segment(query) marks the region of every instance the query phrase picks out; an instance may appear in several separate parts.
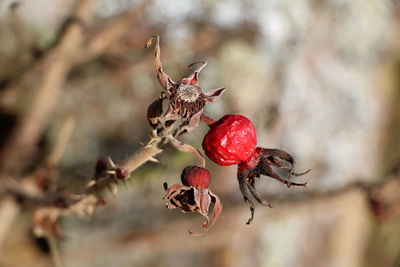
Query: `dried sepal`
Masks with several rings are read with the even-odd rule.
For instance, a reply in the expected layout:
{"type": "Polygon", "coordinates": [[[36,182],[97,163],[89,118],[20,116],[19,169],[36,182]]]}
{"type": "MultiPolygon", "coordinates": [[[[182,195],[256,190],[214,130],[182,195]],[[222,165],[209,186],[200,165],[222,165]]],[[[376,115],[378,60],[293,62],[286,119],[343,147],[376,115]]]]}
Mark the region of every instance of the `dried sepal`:
{"type": "Polygon", "coordinates": [[[189,69],[193,67],[194,65],[201,64],[201,65],[192,72],[188,77],[183,79],[182,81],[186,81],[189,84],[199,85],[198,75],[203,68],[207,65],[207,61],[197,61],[190,64],[191,65],[186,66],[186,69],[189,69]]]}
{"type": "Polygon", "coordinates": [[[176,149],[179,151],[183,152],[187,152],[191,153],[198,158],[199,162],[200,162],[199,166],[204,167],[205,167],[205,160],[203,156],[199,150],[192,146],[181,142],[177,139],[171,136],[169,136],[168,140],[171,145],[176,149]]]}
{"type": "Polygon", "coordinates": [[[205,93],[207,101],[210,102],[215,102],[216,100],[222,93],[226,88],[224,87],[220,88],[218,88],[210,90],[210,91],[205,93]]]}
{"type": "Polygon", "coordinates": [[[189,230],[189,234],[196,236],[201,236],[205,234],[213,225],[217,220],[221,212],[223,207],[221,202],[218,196],[212,192],[210,190],[206,189],[208,192],[208,196],[210,199],[209,203],[207,207],[207,213],[205,214],[201,214],[207,218],[207,219],[203,224],[202,228],[203,228],[201,232],[195,233],[194,233],[189,230]],[[214,204],[212,213],[211,218],[208,217],[208,213],[210,205],[214,204]]]}
{"type": "Polygon", "coordinates": [[[150,47],[153,43],[154,39],[156,41],[154,53],[155,55],[155,72],[158,79],[161,85],[165,91],[170,92],[172,86],[176,83],[163,71],[162,66],[161,60],[160,45],[160,36],[156,35],[147,41],[144,47],[146,48],[150,47]]]}
{"type": "Polygon", "coordinates": [[[218,218],[222,210],[222,204],[218,196],[213,193],[208,189],[204,188],[197,188],[189,186],[179,185],[181,184],[175,184],[168,188],[167,184],[164,182],[164,188],[166,189],[166,193],[163,199],[167,201],[165,205],[168,209],[180,208],[183,213],[190,212],[197,212],[206,218],[206,220],[203,224],[201,232],[195,233],[189,230],[189,233],[196,236],[200,236],[206,233],[212,226],[218,218]],[[212,209],[211,219],[209,216],[210,212],[210,207],[214,207],[212,209]]]}
{"type": "Polygon", "coordinates": [[[295,183],[291,181],[291,175],[297,176],[301,176],[307,174],[311,169],[301,173],[294,172],[295,165],[295,161],[291,155],[285,151],[279,149],[275,149],[259,148],[259,146],[256,150],[261,156],[260,162],[257,167],[259,170],[259,174],[268,176],[285,184],[289,187],[293,185],[296,186],[302,186],[307,187],[307,183],[295,183]],[[285,179],[281,177],[272,170],[271,166],[278,167],[276,168],[284,169],[288,170],[288,175],[285,179]],[[282,160],[287,162],[291,165],[286,166],[277,160],[282,160]]]}
{"type": "Polygon", "coordinates": [[[276,149],[270,149],[257,147],[255,150],[255,154],[252,161],[248,162],[241,162],[238,166],[237,178],[238,180],[240,190],[246,203],[248,203],[250,209],[251,215],[246,224],[250,224],[254,218],[255,206],[253,202],[250,198],[248,192],[249,191],[256,201],[262,205],[272,208],[272,205],[267,201],[262,199],[256,189],[255,185],[256,179],[263,175],[267,176],[285,184],[289,187],[292,186],[300,186],[307,187],[307,183],[295,183],[290,180],[291,176],[301,176],[308,173],[310,170],[300,173],[294,172],[295,162],[292,156],[288,153],[282,150],[276,149]],[[288,177],[280,177],[272,168],[274,167],[288,171],[288,177]],[[287,162],[285,164],[281,161],[287,162]]]}

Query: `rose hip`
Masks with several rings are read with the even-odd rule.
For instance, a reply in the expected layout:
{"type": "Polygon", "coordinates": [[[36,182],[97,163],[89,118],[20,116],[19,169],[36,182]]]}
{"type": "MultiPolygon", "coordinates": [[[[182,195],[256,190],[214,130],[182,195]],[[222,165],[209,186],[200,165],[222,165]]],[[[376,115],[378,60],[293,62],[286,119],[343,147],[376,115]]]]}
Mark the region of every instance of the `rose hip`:
{"type": "Polygon", "coordinates": [[[213,161],[218,164],[223,166],[232,165],[238,165],[237,177],[240,189],[245,201],[249,204],[251,212],[251,216],[247,223],[248,224],[253,220],[255,207],[248,194],[248,190],[255,199],[261,204],[267,206],[272,207],[268,202],[262,199],[256,190],[255,186],[256,178],[265,175],[284,183],[289,187],[292,185],[302,186],[306,186],[308,183],[295,183],[290,181],[291,175],[300,176],[305,174],[309,171],[302,173],[296,173],[293,171],[295,164],[293,157],[287,152],[277,149],[271,149],[256,147],[257,142],[256,131],[254,126],[250,120],[243,116],[239,115],[226,115],[214,123],[208,116],[205,121],[211,128],[205,136],[202,145],[206,155],[213,161]],[[284,178],[275,173],[272,167],[288,170],[288,177],[284,178]],[[282,160],[287,162],[286,164],[282,160]]]}
{"type": "Polygon", "coordinates": [[[212,160],[218,164],[223,166],[234,165],[244,162],[252,158],[255,152],[255,147],[257,143],[256,131],[254,126],[250,120],[243,116],[239,115],[227,115],[211,125],[211,128],[204,138],[202,145],[206,155],[212,160]]]}

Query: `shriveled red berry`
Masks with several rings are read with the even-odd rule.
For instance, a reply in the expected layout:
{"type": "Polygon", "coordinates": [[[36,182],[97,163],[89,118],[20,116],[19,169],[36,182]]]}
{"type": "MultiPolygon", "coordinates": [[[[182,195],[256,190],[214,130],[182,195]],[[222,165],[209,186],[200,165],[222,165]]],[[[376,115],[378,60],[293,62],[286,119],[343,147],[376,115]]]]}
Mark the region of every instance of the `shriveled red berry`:
{"type": "Polygon", "coordinates": [[[206,169],[198,166],[190,165],[185,168],[182,172],[181,177],[182,184],[186,186],[190,186],[198,188],[208,188],[209,184],[210,184],[211,178],[209,171],[206,169]]]}
{"type": "Polygon", "coordinates": [[[255,152],[255,148],[257,143],[256,130],[251,121],[245,117],[240,115],[226,115],[210,126],[211,128],[205,136],[203,140],[202,146],[207,156],[216,163],[223,166],[239,164],[239,163],[244,162],[252,158],[255,152]]]}

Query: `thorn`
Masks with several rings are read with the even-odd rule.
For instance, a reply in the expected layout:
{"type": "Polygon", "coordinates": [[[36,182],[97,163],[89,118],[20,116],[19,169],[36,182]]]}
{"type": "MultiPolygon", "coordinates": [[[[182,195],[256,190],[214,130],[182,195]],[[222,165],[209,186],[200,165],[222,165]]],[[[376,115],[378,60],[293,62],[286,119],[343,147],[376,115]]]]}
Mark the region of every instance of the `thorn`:
{"type": "Polygon", "coordinates": [[[87,183],[86,188],[89,188],[95,185],[96,183],[96,181],[94,180],[92,180],[87,183]]]}
{"type": "Polygon", "coordinates": [[[149,161],[156,163],[160,163],[159,160],[154,157],[151,157],[150,159],[149,157],[149,161]]]}
{"type": "Polygon", "coordinates": [[[112,160],[110,156],[108,156],[107,159],[108,163],[112,169],[116,168],[116,166],[114,162],[112,160]]]}

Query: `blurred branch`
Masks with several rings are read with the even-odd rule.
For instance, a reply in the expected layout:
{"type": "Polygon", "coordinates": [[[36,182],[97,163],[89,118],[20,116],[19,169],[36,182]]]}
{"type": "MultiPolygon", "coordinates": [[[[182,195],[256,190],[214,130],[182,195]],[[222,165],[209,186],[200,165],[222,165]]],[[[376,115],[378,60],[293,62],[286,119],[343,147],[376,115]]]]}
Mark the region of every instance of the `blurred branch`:
{"type": "Polygon", "coordinates": [[[132,26],[136,24],[143,15],[144,12],[147,7],[153,0],[146,0],[138,6],[117,17],[113,19],[106,25],[91,35],[86,39],[84,43],[83,50],[80,56],[76,59],[78,63],[82,63],[90,60],[100,55],[114,43],[119,39],[125,34],[131,30],[132,26]]]}
{"type": "MultiPolygon", "coordinates": [[[[18,84],[25,88],[31,88],[32,85],[36,86],[31,90],[34,94],[18,119],[17,124],[14,128],[0,153],[0,169],[3,173],[14,172],[23,168],[26,164],[27,156],[31,154],[34,146],[40,137],[51,113],[56,103],[63,84],[70,69],[73,63],[71,60],[80,48],[82,44],[84,33],[84,27],[79,23],[73,22],[68,25],[56,46],[51,49],[38,61],[30,72],[26,73],[21,77],[17,77],[17,80],[22,80],[18,84]]],[[[96,0],[78,0],[74,15],[80,21],[87,23],[91,17],[91,10],[96,0]]]]}
{"type": "MultiPolygon", "coordinates": [[[[312,216],[310,213],[329,207],[330,208],[338,203],[350,203],[355,198],[367,201],[363,189],[352,187],[348,190],[337,191],[333,194],[323,195],[314,195],[310,198],[306,192],[303,198],[283,200],[279,207],[272,209],[264,208],[263,210],[259,209],[260,213],[257,218],[258,223],[253,223],[251,227],[247,226],[242,215],[247,212],[247,208],[239,197],[236,202],[224,203],[224,216],[220,216],[219,221],[215,227],[216,234],[210,233],[207,237],[196,240],[196,242],[186,242],[188,246],[176,246],[177,243],[187,240],[186,235],[175,234],[190,225],[195,224],[199,218],[188,217],[184,217],[174,220],[173,223],[163,224],[162,228],[156,227],[150,221],[140,229],[134,229],[129,233],[125,234],[120,240],[120,242],[113,243],[114,249],[120,249],[124,251],[135,251],[136,248],[151,247],[153,251],[159,251],[166,254],[173,252],[183,254],[189,252],[207,250],[212,250],[216,248],[226,247],[226,240],[231,240],[233,235],[236,238],[242,238],[244,243],[248,241],[251,237],[257,238],[264,229],[265,232],[265,221],[273,221],[280,216],[289,216],[294,213],[305,214],[301,212],[304,211],[312,216]]],[[[87,254],[92,255],[87,249],[84,254],[77,250],[70,250],[66,258],[74,258],[85,259],[87,254]]],[[[96,253],[109,250],[109,246],[102,246],[100,245],[96,247],[96,253]]],[[[310,231],[315,230],[312,227],[310,231]]],[[[400,178],[396,180],[400,182],[400,178]]]]}
{"type": "Polygon", "coordinates": [[[57,165],[61,158],[71,137],[73,131],[75,127],[75,119],[72,117],[68,117],[65,121],[63,125],[56,143],[55,144],[51,154],[47,157],[47,162],[45,163],[49,166],[52,166],[57,165]]]}
{"type": "Polygon", "coordinates": [[[91,10],[97,0],[83,0],[78,2],[74,12],[66,21],[58,39],[53,47],[49,49],[30,71],[23,73],[21,77],[14,77],[15,83],[10,87],[25,88],[33,93],[32,97],[24,92],[27,104],[20,115],[17,124],[6,141],[4,148],[0,152],[0,172],[9,173],[24,169],[25,161],[20,159],[27,159],[32,154],[34,146],[40,137],[51,113],[58,99],[59,94],[69,72],[75,65],[84,63],[100,55],[113,43],[119,39],[135,25],[143,14],[146,7],[150,4],[152,0],[146,0],[141,4],[126,13],[114,18],[106,25],[90,36],[85,37],[91,18],[91,10]]]}
{"type": "MultiPolygon", "coordinates": [[[[28,162],[54,108],[66,78],[71,69],[76,65],[92,59],[105,51],[109,45],[121,38],[137,22],[147,6],[151,1],[145,0],[144,3],[124,14],[109,21],[107,25],[88,37],[86,35],[91,18],[91,11],[97,0],[82,0],[77,2],[74,12],[65,22],[54,45],[46,51],[34,62],[33,67],[17,74],[7,84],[8,88],[3,88],[3,92],[22,92],[20,99],[16,98],[13,102],[14,106],[21,105],[21,110],[17,112],[17,122],[0,152],[0,171],[2,180],[0,214],[2,225],[0,229],[0,245],[6,236],[8,229],[19,210],[19,206],[15,199],[24,204],[28,204],[36,210],[34,214],[34,222],[55,230],[55,221],[60,214],[65,215],[72,211],[76,211],[83,214],[94,207],[102,197],[104,189],[114,185],[115,179],[108,175],[109,179],[101,179],[87,188],[84,193],[80,195],[56,192],[49,192],[45,189],[58,175],[55,168],[62,155],[74,127],[74,123],[72,119],[66,121],[52,152],[35,171],[19,181],[8,176],[18,177],[28,162]]],[[[120,167],[131,172],[148,160],[152,160],[154,156],[162,151],[158,146],[162,139],[153,140],[147,146],[124,162],[120,167]]],[[[60,263],[56,250],[53,254],[56,263],[60,263]]],[[[50,232],[51,236],[58,233],[50,232]]]]}
{"type": "MultiPolygon", "coordinates": [[[[42,201],[44,197],[43,191],[41,189],[50,184],[55,182],[54,180],[58,175],[55,169],[68,143],[74,127],[74,119],[70,117],[65,121],[54,146],[48,157],[44,159],[43,164],[38,167],[35,171],[19,181],[11,178],[5,178],[1,179],[0,194],[0,218],[2,222],[0,225],[0,256],[1,254],[1,245],[6,237],[9,229],[15,217],[19,214],[20,208],[19,204],[14,200],[19,199],[24,200],[28,195],[33,205],[39,203],[43,205],[42,201]]],[[[50,205],[57,200],[58,196],[51,196],[47,195],[46,205],[50,205]]]]}

